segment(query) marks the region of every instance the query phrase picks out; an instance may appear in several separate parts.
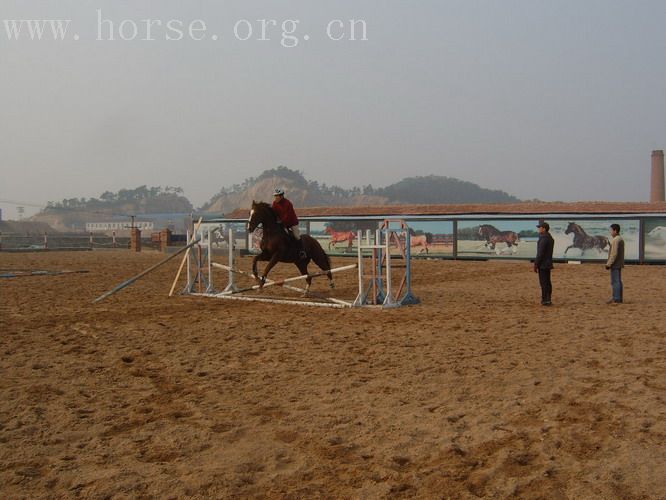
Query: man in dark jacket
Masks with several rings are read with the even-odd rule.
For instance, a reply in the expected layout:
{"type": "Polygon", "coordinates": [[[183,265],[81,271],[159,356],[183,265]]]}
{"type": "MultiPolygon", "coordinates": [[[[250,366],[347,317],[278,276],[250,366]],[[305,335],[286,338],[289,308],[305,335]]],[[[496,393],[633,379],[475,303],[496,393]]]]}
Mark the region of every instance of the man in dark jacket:
{"type": "Polygon", "coordinates": [[[544,306],[551,306],[552,293],[551,272],[553,268],[553,258],[554,240],[549,231],[549,223],[541,221],[537,226],[539,233],[539,237],[537,245],[537,254],[534,263],[534,272],[538,273],[542,294],[541,304],[544,306]]]}

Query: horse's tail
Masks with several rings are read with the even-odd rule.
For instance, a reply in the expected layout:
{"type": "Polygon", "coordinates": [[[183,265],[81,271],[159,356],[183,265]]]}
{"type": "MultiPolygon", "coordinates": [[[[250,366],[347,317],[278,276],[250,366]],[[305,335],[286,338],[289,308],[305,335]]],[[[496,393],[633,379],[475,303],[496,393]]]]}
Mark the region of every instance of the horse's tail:
{"type": "Polygon", "coordinates": [[[310,256],[317,266],[324,271],[327,271],[331,269],[331,265],[330,258],[319,242],[319,241],[312,237],[308,235],[304,235],[303,238],[307,238],[310,242],[310,250],[309,252],[310,256]]]}
{"type": "Polygon", "coordinates": [[[326,267],[322,269],[327,271],[331,269],[331,264],[329,255],[320,247],[323,255],[323,259],[322,261],[326,267]]]}

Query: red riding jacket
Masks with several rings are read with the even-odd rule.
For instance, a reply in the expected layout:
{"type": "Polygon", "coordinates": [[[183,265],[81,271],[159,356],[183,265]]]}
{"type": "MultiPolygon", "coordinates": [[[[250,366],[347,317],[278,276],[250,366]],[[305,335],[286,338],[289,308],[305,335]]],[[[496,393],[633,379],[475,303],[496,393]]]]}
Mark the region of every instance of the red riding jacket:
{"type": "Polygon", "coordinates": [[[299,221],[292,204],[288,199],[282,197],[280,201],[273,201],[272,206],[277,215],[279,219],[285,227],[290,227],[298,225],[299,221]]]}

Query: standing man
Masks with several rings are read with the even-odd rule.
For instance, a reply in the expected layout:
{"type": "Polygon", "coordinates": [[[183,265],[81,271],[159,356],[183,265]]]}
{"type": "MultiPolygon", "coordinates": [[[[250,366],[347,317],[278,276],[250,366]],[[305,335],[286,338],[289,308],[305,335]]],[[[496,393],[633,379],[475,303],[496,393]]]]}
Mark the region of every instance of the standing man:
{"type": "Polygon", "coordinates": [[[299,221],[294,209],[293,204],[284,196],[285,192],[282,188],[276,188],[274,191],[274,200],[272,204],[272,208],[276,213],[280,221],[287,230],[290,230],[295,240],[299,253],[299,258],[303,260],[307,258],[300,235],[300,230],[298,225],[299,221]]]}
{"type": "Polygon", "coordinates": [[[621,304],[623,301],[623,285],[621,277],[621,271],[624,266],[624,256],[625,244],[623,239],[620,235],[620,228],[619,224],[613,224],[610,226],[611,238],[609,256],[606,265],[606,269],[610,270],[610,274],[612,291],[612,298],[606,302],[610,304],[621,304]]]}
{"type": "Polygon", "coordinates": [[[541,221],[537,226],[539,233],[539,237],[537,245],[537,252],[534,264],[534,272],[538,274],[542,293],[541,304],[544,306],[552,306],[552,294],[551,271],[553,268],[553,258],[554,240],[549,231],[549,223],[541,221]]]}

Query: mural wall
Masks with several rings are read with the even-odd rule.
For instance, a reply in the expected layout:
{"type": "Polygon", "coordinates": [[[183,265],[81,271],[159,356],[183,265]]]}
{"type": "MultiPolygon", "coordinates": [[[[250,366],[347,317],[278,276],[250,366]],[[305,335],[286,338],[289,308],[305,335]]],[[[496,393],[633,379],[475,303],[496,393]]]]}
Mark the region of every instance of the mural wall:
{"type": "Polygon", "coordinates": [[[666,218],[664,219],[654,219],[646,220],[644,224],[645,237],[644,258],[648,261],[666,261],[666,218]]]}
{"type": "MultiPolygon", "coordinates": [[[[404,219],[411,230],[411,250],[414,257],[453,257],[456,246],[458,258],[486,258],[531,259],[535,258],[538,235],[537,226],[539,219],[503,219],[480,218],[476,219],[458,219],[455,226],[453,220],[404,219]]],[[[555,260],[578,260],[601,261],[607,259],[610,236],[610,225],[617,222],[621,227],[621,234],[625,241],[625,258],[629,261],[638,261],[640,257],[641,224],[639,219],[592,219],[588,217],[572,219],[546,219],[550,226],[550,231],[555,241],[554,256],[555,260]]],[[[301,234],[309,234],[318,240],[324,249],[331,255],[352,255],[357,253],[357,232],[362,230],[364,242],[374,244],[376,229],[382,224],[383,218],[351,220],[301,220],[301,234]]],[[[643,218],[644,261],[666,261],[666,218],[643,218]]],[[[247,248],[252,252],[258,251],[261,234],[261,227],[251,235],[245,235],[245,221],[227,221],[211,223],[211,227],[222,227],[222,232],[213,238],[213,247],[226,248],[229,227],[233,227],[236,233],[237,248],[247,248]]]]}
{"type": "Polygon", "coordinates": [[[538,219],[530,220],[466,220],[458,222],[457,238],[458,242],[458,257],[481,257],[528,258],[533,258],[536,253],[536,243],[538,234],[536,226],[538,219]]]}
{"type": "Polygon", "coordinates": [[[453,256],[454,242],[455,238],[452,221],[435,221],[409,220],[405,221],[410,228],[411,250],[413,256],[432,256],[436,257],[453,256]]]}
{"type": "Polygon", "coordinates": [[[621,235],[625,242],[625,260],[639,260],[639,220],[586,220],[580,219],[573,221],[550,221],[550,231],[555,241],[554,259],[587,260],[607,260],[610,247],[610,225],[617,222],[621,227],[621,235]]]}
{"type": "Polygon", "coordinates": [[[358,231],[363,231],[364,242],[369,241],[374,244],[375,231],[379,226],[380,222],[373,220],[360,220],[352,221],[309,221],[309,234],[318,240],[324,250],[331,255],[336,255],[353,254],[357,253],[357,235],[358,231]]]}

